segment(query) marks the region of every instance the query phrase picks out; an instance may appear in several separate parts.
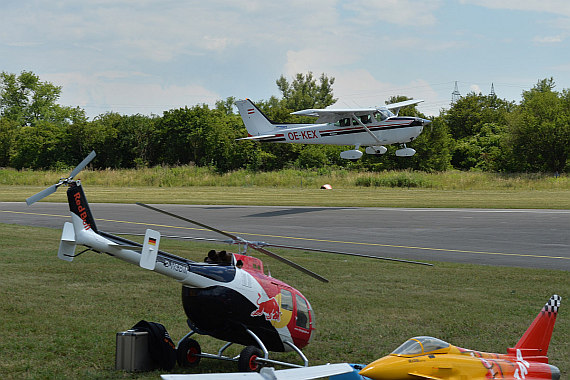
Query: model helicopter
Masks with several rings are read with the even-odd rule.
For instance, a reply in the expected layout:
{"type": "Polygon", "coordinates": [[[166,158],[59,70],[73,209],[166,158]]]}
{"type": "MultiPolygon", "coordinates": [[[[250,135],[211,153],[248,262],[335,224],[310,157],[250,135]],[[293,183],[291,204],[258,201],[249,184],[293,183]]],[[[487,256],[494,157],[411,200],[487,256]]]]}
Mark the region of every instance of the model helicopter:
{"type": "Polygon", "coordinates": [[[480,380],[489,379],[517,379],[536,380],[541,379],[560,380],[560,372],[558,368],[548,363],[547,353],[558,311],[561,301],[561,296],[553,295],[541,310],[538,315],[517,343],[514,348],[508,348],[507,354],[486,353],[457,347],[436,338],[426,336],[414,337],[405,342],[388,356],[379,359],[371,363],[360,371],[361,375],[374,380],[397,380],[408,379],[420,380],[437,379],[441,380],[464,379],[480,380]]]}
{"type": "Polygon", "coordinates": [[[298,124],[276,123],[268,119],[249,99],[236,101],[236,105],[246,127],[249,136],[238,140],[251,140],[263,142],[315,144],[338,145],[355,145],[354,149],[341,152],[340,156],[344,159],[357,160],[361,158],[363,154],[359,147],[364,146],[366,154],[380,155],[386,153],[387,149],[384,145],[399,144],[403,146],[396,151],[396,155],[406,157],[412,156],[417,152],[412,148],[406,147],[406,143],[413,141],[423,131],[423,127],[432,121],[415,117],[407,117],[397,116],[400,108],[420,103],[424,100],[410,100],[390,104],[375,108],[343,109],[310,109],[293,112],[293,115],[318,117],[316,124],[298,124]]]}
{"type": "MultiPolygon", "coordinates": [[[[236,361],[240,371],[255,371],[266,365],[302,366],[270,359],[269,351],[278,352],[295,351],[303,362],[303,366],[308,366],[308,361],[301,349],[309,343],[315,328],[314,313],[310,303],[297,289],[265,273],[262,260],[246,254],[245,250],[235,253],[210,251],[203,262],[197,262],[159,250],[161,233],[147,228],[142,244],[99,230],[92,214],[80,181],[73,178],[97,155],[92,151],[66,178],[27,199],[26,204],[30,205],[55,192],[60,185],[68,186],[67,195],[72,220],[64,224],[58,254],[59,259],[69,261],[89,250],[105,254],[175,279],[182,284],[182,301],[190,332],[177,343],[177,360],[180,366],[197,366],[201,358],[211,358],[236,361]],[[196,334],[208,335],[227,342],[216,354],[202,353],[199,343],[190,337],[196,334]],[[223,355],[224,351],[234,343],[246,346],[239,355],[232,358],[223,355]],[[75,254],[77,245],[86,246],[85,250],[75,254]]],[[[245,248],[252,248],[295,268],[323,282],[328,282],[325,278],[293,262],[266,249],[267,243],[250,241],[190,219],[139,203],[142,206],[203,227],[229,237],[231,242],[245,248]]],[[[388,258],[380,258],[418,264],[431,265],[424,263],[388,258]]]]}

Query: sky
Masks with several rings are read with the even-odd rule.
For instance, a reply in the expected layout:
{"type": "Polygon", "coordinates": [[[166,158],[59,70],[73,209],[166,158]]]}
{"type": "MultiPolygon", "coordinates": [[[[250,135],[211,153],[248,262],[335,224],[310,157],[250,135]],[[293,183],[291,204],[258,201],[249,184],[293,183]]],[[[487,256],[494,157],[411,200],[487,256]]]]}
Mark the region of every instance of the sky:
{"type": "Polygon", "coordinates": [[[281,95],[275,82],[282,74],[291,81],[295,74],[311,72],[318,77],[322,73],[335,78],[333,89],[337,102],[333,108],[382,106],[393,94],[426,100],[417,109],[428,115],[439,115],[441,109],[448,109],[456,81],[461,96],[471,92],[490,94],[492,84],[499,98],[520,102],[522,91],[531,89],[540,79],[553,77],[558,90],[570,88],[570,0],[310,0],[256,0],[240,1],[218,0],[199,1],[189,0],[3,0],[0,5],[0,71],[17,74],[30,70],[43,80],[62,87],[59,104],[82,107],[90,119],[107,112],[126,114],[161,115],[166,110],[199,104],[213,104],[228,97],[262,100],[281,95]]]}

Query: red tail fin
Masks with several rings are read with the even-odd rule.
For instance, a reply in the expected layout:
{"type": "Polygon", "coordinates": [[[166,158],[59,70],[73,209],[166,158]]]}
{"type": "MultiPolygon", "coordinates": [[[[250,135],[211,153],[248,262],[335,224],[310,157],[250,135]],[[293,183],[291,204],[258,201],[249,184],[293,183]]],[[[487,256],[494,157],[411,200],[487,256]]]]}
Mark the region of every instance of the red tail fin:
{"type": "Polygon", "coordinates": [[[515,355],[518,349],[525,359],[548,363],[547,353],[557,315],[558,309],[561,303],[561,297],[557,295],[553,295],[545,305],[525,333],[514,347],[508,349],[508,354],[515,355]]]}

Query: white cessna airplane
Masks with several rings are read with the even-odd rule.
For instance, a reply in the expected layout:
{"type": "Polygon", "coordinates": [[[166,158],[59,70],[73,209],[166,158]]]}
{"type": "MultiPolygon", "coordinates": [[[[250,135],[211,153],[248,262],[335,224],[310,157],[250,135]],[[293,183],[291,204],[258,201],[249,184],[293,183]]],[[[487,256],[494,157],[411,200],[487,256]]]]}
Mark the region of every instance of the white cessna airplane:
{"type": "Polygon", "coordinates": [[[402,148],[396,151],[397,156],[407,157],[412,156],[417,152],[412,148],[408,148],[405,144],[414,140],[422,131],[424,126],[432,121],[421,118],[398,116],[400,108],[422,102],[424,100],[411,100],[390,104],[375,108],[347,109],[308,109],[291,113],[297,115],[318,117],[316,124],[298,124],[276,123],[268,119],[249,99],[235,101],[248,133],[248,137],[238,140],[252,140],[266,142],[316,144],[341,145],[354,145],[354,149],[341,152],[340,156],[344,159],[356,160],[362,157],[363,153],[359,148],[364,145],[367,154],[382,155],[388,150],[384,145],[395,144],[401,144],[402,148]]]}

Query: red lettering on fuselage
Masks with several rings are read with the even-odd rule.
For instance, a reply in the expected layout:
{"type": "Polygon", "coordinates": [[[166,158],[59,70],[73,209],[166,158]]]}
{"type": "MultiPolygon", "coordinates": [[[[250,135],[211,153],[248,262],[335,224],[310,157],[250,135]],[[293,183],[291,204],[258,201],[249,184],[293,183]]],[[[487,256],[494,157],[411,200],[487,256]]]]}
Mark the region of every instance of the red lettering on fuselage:
{"type": "Polygon", "coordinates": [[[81,201],[81,194],[78,192],[74,194],[74,196],[75,202],[77,206],[77,209],[80,214],[78,216],[82,219],[85,230],[89,230],[91,227],[89,223],[87,221],[87,217],[88,215],[84,206],[82,206],[81,201]]]}

